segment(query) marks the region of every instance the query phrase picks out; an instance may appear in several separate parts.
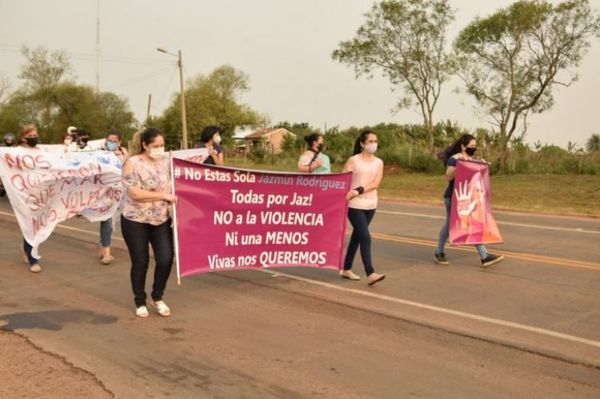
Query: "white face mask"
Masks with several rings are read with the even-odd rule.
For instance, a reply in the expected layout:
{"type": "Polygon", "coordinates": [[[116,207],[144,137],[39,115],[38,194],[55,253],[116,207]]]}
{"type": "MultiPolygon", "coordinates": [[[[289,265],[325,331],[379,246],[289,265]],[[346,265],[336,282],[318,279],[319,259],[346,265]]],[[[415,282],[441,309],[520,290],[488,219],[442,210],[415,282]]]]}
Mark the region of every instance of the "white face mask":
{"type": "Polygon", "coordinates": [[[149,149],[148,153],[149,157],[153,158],[154,159],[160,159],[164,157],[165,151],[164,147],[156,147],[158,148],[153,148],[149,149]]]}
{"type": "Polygon", "coordinates": [[[369,143],[364,146],[364,151],[370,154],[374,154],[377,150],[378,144],[376,143],[369,143]]]}
{"type": "Polygon", "coordinates": [[[221,143],[221,136],[219,135],[215,135],[213,138],[213,143],[217,144],[217,145],[221,143]]]}

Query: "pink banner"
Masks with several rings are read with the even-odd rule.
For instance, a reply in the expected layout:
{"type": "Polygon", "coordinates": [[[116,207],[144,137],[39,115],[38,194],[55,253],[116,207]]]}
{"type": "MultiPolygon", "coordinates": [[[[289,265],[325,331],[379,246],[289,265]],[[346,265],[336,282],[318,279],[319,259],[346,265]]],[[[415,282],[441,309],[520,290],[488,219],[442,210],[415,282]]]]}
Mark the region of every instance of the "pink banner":
{"type": "Polygon", "coordinates": [[[178,199],[176,207],[176,241],[178,248],[178,268],[180,277],[204,272],[287,266],[302,266],[341,269],[347,210],[345,195],[350,188],[351,174],[311,175],[250,171],[204,165],[173,158],[173,177],[175,193],[178,199]]]}
{"type": "Polygon", "coordinates": [[[489,168],[487,164],[480,162],[459,160],[456,169],[450,221],[449,226],[450,243],[454,245],[503,243],[503,241],[491,210],[491,193],[489,177],[489,168]]]}

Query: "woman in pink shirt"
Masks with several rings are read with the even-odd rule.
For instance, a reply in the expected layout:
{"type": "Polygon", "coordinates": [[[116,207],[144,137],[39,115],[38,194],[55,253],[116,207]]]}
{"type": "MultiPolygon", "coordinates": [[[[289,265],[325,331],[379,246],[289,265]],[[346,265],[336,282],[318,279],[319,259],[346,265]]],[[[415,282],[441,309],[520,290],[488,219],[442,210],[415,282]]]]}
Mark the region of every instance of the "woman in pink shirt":
{"type": "Polygon", "coordinates": [[[373,266],[371,251],[371,236],[368,227],[375,214],[378,200],[377,189],[383,177],[383,161],[374,155],[377,149],[377,135],[371,131],[363,131],[357,139],[354,148],[354,155],[348,159],[344,167],[344,172],[352,172],[352,189],[347,193],[346,197],[349,202],[348,217],[353,228],[344,262],[344,270],[340,272],[341,277],[353,280],[360,280],[359,276],[352,272],[352,264],[357,251],[360,246],[361,258],[366,272],[368,285],[372,285],[384,279],[385,275],[376,273],[373,266]]]}

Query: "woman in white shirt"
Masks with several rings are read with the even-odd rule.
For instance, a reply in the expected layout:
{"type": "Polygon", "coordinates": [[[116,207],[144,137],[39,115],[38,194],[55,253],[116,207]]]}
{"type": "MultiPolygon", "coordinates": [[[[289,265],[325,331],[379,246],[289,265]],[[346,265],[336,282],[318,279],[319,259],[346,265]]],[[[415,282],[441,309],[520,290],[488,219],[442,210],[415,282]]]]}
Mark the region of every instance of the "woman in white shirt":
{"type": "Polygon", "coordinates": [[[378,202],[377,189],[383,177],[383,161],[374,155],[377,149],[377,135],[371,131],[363,131],[355,142],[354,155],[348,159],[344,167],[343,172],[352,172],[352,189],[347,193],[346,197],[349,201],[348,216],[353,230],[348,246],[344,262],[344,270],[340,272],[341,277],[353,280],[360,280],[359,276],[352,272],[352,264],[357,251],[360,246],[361,258],[366,272],[368,285],[372,285],[384,279],[385,275],[376,273],[373,266],[371,251],[371,238],[368,226],[374,217],[378,202]]]}

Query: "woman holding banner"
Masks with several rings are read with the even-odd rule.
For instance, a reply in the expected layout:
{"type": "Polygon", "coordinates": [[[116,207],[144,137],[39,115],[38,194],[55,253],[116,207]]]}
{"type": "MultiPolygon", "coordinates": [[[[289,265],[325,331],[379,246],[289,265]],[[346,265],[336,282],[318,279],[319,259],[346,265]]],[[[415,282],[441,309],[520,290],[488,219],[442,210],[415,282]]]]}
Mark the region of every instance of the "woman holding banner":
{"type": "Polygon", "coordinates": [[[298,171],[306,173],[313,173],[320,174],[331,173],[330,160],[328,156],[322,153],[324,143],[324,139],[322,135],[317,133],[313,133],[304,137],[304,139],[307,143],[307,149],[300,157],[298,163],[298,171]]]}
{"type": "MultiPolygon", "coordinates": [[[[456,167],[459,160],[472,160],[477,148],[476,138],[469,134],[464,134],[446,149],[438,155],[446,164],[446,171],[445,175],[449,182],[444,195],[444,199],[446,211],[446,219],[439,234],[437,250],[434,254],[434,259],[437,264],[448,265],[449,263],[445,255],[444,248],[449,235],[449,224],[452,206],[452,201],[454,190],[454,180],[456,167]]],[[[485,246],[480,244],[475,246],[480,256],[482,265],[485,267],[491,266],[503,260],[504,256],[500,255],[489,254],[485,246]]]]}
{"type": "MultiPolygon", "coordinates": [[[[100,222],[100,254],[101,263],[107,265],[111,263],[114,258],[111,254],[111,240],[113,229],[113,219],[111,218],[100,222]]],[[[112,152],[121,162],[124,162],[128,155],[127,150],[121,146],[122,138],[121,132],[113,128],[108,131],[105,138],[105,142],[103,150],[112,152]]]]}
{"type": "MultiPolygon", "coordinates": [[[[31,150],[35,150],[39,151],[38,145],[39,137],[36,126],[32,124],[22,126],[20,133],[20,143],[21,147],[31,150]]],[[[42,270],[39,264],[39,259],[32,257],[32,251],[33,247],[23,237],[23,261],[29,265],[29,270],[34,273],[38,273],[42,270]]]]}
{"type": "Polygon", "coordinates": [[[378,200],[377,189],[383,177],[383,161],[374,155],[377,150],[377,135],[371,131],[363,131],[355,142],[353,156],[349,158],[344,167],[343,172],[352,172],[352,189],[347,193],[346,197],[349,201],[348,216],[353,230],[348,246],[344,262],[344,270],[340,272],[341,277],[353,280],[360,280],[359,276],[352,272],[352,264],[359,246],[361,257],[367,276],[368,285],[372,285],[383,280],[386,275],[375,273],[373,265],[371,251],[371,237],[368,227],[375,214],[378,200]]]}
{"type": "Polygon", "coordinates": [[[170,310],[162,298],[171,270],[174,254],[171,223],[169,208],[177,199],[171,192],[169,161],[164,152],[164,137],[158,128],[146,128],[141,135],[141,153],[130,157],[125,163],[123,169],[123,182],[127,188],[121,220],[122,233],[130,254],[131,262],[131,280],[137,316],[144,318],[149,316],[146,301],[145,282],[149,264],[149,246],[151,244],[156,262],[151,299],[151,305],[156,308],[159,314],[165,317],[170,316],[170,310]]]}

